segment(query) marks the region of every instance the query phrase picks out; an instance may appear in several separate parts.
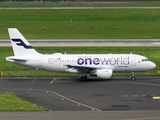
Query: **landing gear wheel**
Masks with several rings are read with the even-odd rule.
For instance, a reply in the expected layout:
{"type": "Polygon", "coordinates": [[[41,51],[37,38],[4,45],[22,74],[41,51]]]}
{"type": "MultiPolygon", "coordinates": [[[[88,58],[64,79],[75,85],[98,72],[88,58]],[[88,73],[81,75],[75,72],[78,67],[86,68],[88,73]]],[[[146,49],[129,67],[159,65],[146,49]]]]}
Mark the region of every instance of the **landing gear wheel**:
{"type": "Polygon", "coordinates": [[[134,72],[131,72],[132,77],[131,78],[132,81],[136,81],[135,80],[134,72]]]}
{"type": "Polygon", "coordinates": [[[131,80],[134,81],[135,81],[135,77],[132,77],[131,80]]]}
{"type": "Polygon", "coordinates": [[[82,76],[80,80],[82,81],[80,82],[85,82],[87,80],[87,76],[82,76]]]}

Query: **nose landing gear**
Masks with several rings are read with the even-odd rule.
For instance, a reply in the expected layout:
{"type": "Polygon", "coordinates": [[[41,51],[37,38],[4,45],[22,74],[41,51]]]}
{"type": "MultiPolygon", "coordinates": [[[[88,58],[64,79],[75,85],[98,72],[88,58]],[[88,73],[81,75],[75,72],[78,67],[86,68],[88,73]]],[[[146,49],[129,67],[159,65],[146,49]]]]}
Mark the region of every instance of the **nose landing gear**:
{"type": "Polygon", "coordinates": [[[132,77],[131,78],[132,81],[135,81],[136,77],[135,79],[134,72],[131,72],[132,77]]]}
{"type": "Polygon", "coordinates": [[[82,81],[80,82],[85,82],[87,80],[87,76],[85,75],[86,76],[82,76],[80,80],[82,81]]]}

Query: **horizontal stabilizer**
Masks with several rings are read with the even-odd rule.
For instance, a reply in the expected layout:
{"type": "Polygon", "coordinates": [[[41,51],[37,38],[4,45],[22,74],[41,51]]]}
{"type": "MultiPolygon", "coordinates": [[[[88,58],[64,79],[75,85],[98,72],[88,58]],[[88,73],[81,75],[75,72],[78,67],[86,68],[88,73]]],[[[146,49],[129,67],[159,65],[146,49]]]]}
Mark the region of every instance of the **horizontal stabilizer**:
{"type": "Polygon", "coordinates": [[[6,57],[6,61],[29,61],[27,59],[20,57],[13,56],[11,57],[6,57]]]}

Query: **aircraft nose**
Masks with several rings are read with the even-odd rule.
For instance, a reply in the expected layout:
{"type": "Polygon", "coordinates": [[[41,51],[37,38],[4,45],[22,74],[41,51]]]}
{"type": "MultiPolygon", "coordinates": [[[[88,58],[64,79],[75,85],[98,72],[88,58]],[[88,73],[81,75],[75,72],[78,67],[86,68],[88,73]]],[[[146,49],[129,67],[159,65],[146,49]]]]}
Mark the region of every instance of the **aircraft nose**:
{"type": "Polygon", "coordinates": [[[156,64],[152,62],[151,63],[150,68],[153,69],[156,67],[156,64]]]}

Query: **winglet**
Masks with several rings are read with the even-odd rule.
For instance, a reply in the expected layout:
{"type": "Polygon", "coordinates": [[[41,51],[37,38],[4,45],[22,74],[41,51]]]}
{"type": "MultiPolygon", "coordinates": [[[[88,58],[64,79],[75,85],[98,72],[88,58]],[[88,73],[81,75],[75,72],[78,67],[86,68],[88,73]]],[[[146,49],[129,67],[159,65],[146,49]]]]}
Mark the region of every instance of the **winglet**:
{"type": "Polygon", "coordinates": [[[15,56],[20,56],[26,54],[37,54],[37,53],[34,49],[30,44],[23,36],[16,28],[8,28],[8,30],[12,46],[14,53],[15,56]]]}

